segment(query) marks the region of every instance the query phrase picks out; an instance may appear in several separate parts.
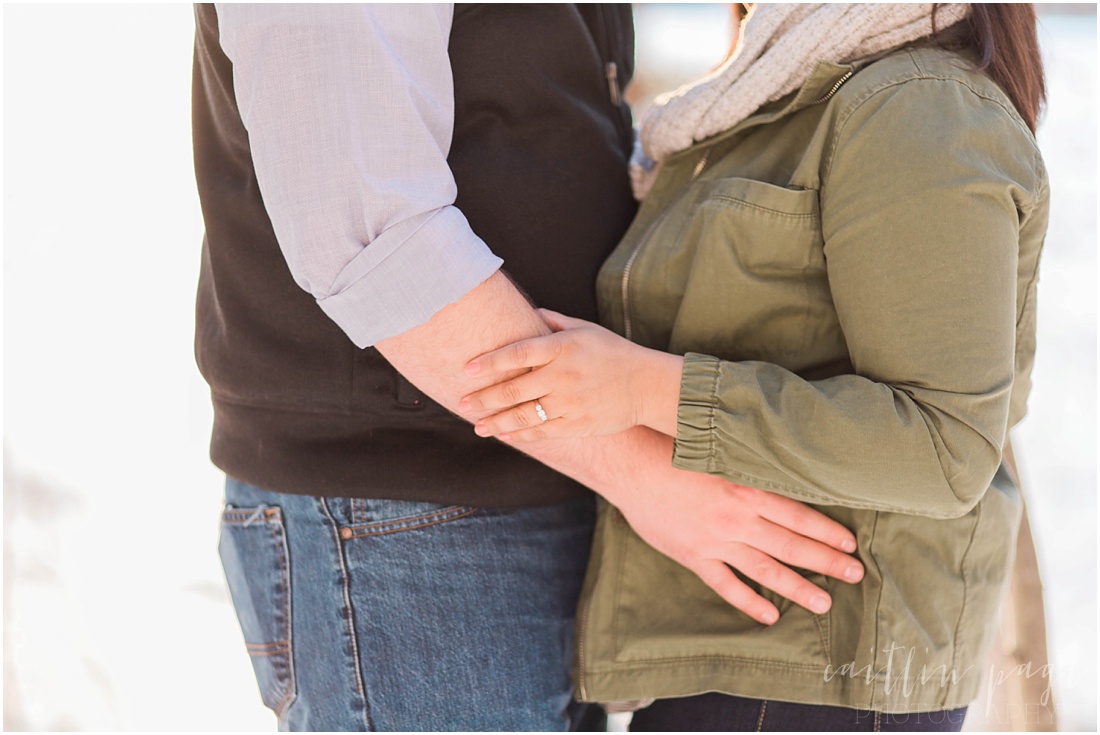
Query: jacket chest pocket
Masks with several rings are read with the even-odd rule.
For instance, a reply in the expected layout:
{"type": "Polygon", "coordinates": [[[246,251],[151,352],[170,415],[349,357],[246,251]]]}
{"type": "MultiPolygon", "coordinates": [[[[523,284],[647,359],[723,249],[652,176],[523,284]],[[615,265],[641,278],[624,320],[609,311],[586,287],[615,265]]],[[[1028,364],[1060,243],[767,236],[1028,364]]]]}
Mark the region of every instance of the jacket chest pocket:
{"type": "Polygon", "coordinates": [[[685,348],[731,359],[772,361],[794,369],[819,352],[814,346],[831,346],[840,335],[827,283],[818,193],[814,190],[786,188],[752,179],[724,178],[702,182],[683,237],[693,256],[671,349],[685,348]]]}

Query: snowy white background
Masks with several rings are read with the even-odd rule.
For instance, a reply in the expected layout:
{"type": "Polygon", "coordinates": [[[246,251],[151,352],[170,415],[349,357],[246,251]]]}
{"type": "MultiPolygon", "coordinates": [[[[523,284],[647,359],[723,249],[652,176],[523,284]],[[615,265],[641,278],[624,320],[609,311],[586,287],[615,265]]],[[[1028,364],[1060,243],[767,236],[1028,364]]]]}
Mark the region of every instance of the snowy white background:
{"type": "MultiPolygon", "coordinates": [[[[190,6],[4,7],[4,729],[272,730],[275,719],[262,708],[215,554],[222,475],[205,460],[211,415],[206,389],[194,365],[191,344],[193,297],[203,228],[193,183],[189,120],[192,26],[190,6]]],[[[1015,432],[1046,584],[1055,691],[1064,729],[1096,729],[1096,17],[1047,16],[1041,30],[1050,81],[1050,107],[1039,136],[1053,180],[1053,213],[1041,278],[1038,356],[1030,417],[1015,432]]],[[[688,78],[721,58],[727,36],[724,7],[642,8],[638,18],[639,68],[688,78]]]]}

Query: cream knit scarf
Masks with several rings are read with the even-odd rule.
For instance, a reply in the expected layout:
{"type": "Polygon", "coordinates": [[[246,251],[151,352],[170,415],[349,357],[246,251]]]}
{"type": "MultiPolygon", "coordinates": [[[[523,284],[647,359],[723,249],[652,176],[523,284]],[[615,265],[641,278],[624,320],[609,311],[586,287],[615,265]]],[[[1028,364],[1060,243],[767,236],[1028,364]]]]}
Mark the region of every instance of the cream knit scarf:
{"type": "MultiPolygon", "coordinates": [[[[733,55],[712,73],[675,91],[659,96],[643,121],[640,135],[642,148],[631,161],[631,176],[636,198],[642,199],[655,178],[657,165],[672,154],[730,128],[767,103],[780,98],[802,86],[817,61],[848,63],[932,35],[932,4],[788,3],[757,3],[741,28],[741,38],[733,55]]],[[[943,29],[963,19],[969,10],[968,4],[941,4],[936,14],[936,27],[943,29]]]]}

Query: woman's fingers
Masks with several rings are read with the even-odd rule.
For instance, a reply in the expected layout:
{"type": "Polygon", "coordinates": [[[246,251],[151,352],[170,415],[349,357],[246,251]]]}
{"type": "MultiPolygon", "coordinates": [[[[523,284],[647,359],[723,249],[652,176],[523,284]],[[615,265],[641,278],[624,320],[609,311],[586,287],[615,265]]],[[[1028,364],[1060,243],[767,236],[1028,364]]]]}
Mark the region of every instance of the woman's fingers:
{"type": "Polygon", "coordinates": [[[464,397],[458,404],[458,411],[463,414],[482,414],[486,412],[494,412],[516,407],[525,402],[533,402],[544,396],[549,387],[544,385],[543,377],[537,371],[526,373],[515,378],[488,387],[464,397]]]}
{"type": "Polygon", "coordinates": [[[545,422],[537,409],[542,407],[538,401],[527,401],[494,415],[482,418],[475,424],[474,431],[480,436],[497,436],[505,440],[514,439],[522,441],[556,438],[557,434],[554,430],[561,427],[553,426],[559,422],[552,421],[544,408],[542,414],[548,416],[545,422]]]}
{"type": "Polygon", "coordinates": [[[725,563],[714,559],[705,559],[696,563],[690,568],[699,578],[727,602],[759,622],[766,625],[774,624],[779,619],[779,613],[777,608],[741,581],[725,563]]]}
{"type": "Polygon", "coordinates": [[[466,364],[465,371],[469,376],[486,375],[495,375],[513,370],[541,366],[555,359],[560,352],[561,340],[555,335],[548,335],[519,341],[475,358],[466,364]]]}
{"type": "Polygon", "coordinates": [[[591,323],[581,319],[570,317],[549,309],[541,308],[537,310],[539,315],[548,326],[555,332],[592,325],[591,323]]]}

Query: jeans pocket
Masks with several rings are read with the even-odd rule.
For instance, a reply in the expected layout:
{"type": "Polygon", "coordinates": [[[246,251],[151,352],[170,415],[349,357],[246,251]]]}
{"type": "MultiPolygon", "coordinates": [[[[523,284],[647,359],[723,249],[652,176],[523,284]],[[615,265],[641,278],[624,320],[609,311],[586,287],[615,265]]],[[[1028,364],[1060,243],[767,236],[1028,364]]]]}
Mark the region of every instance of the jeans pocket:
{"type": "Polygon", "coordinates": [[[296,695],[292,656],[291,598],[288,550],[281,509],[269,506],[240,508],[227,505],[222,514],[219,551],[233,602],[242,630],[264,704],[282,719],[296,695]]]}

